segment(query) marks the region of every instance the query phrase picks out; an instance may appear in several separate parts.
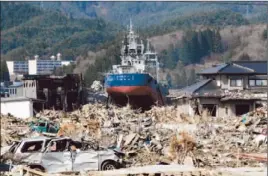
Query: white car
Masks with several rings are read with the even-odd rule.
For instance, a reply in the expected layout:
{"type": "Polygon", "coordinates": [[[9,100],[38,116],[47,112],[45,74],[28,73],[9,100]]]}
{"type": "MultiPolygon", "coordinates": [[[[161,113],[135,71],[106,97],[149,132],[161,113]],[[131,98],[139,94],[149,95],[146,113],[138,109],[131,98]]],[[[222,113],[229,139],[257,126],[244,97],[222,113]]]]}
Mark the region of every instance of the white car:
{"type": "Polygon", "coordinates": [[[33,139],[26,139],[20,142],[17,146],[13,146],[10,148],[13,153],[13,158],[15,161],[19,161],[19,163],[23,163],[30,167],[30,168],[49,173],[72,172],[77,172],[93,170],[110,170],[119,168],[123,166],[123,158],[124,154],[118,151],[107,149],[91,149],[87,147],[86,143],[74,141],[69,138],[37,138],[33,139]]]}

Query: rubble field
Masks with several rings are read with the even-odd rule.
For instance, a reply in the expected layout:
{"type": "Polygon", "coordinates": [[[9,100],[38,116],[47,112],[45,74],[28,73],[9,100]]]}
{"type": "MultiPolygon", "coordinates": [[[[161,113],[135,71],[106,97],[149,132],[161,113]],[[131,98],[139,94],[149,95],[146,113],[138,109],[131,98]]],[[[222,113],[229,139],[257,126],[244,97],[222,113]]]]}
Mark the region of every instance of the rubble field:
{"type": "Polygon", "coordinates": [[[61,124],[56,136],[65,136],[77,140],[91,141],[95,145],[101,146],[107,148],[113,148],[118,149],[126,154],[125,158],[128,163],[126,167],[139,167],[151,165],[170,165],[175,164],[191,166],[198,169],[214,170],[218,168],[237,168],[248,167],[261,168],[266,167],[267,153],[267,146],[263,143],[267,142],[267,138],[262,132],[265,131],[267,123],[267,112],[265,107],[259,108],[240,117],[235,117],[227,119],[222,119],[209,116],[207,111],[203,111],[202,115],[191,117],[174,106],[158,107],[154,107],[150,110],[142,113],[138,110],[133,110],[128,106],[120,108],[113,106],[107,107],[102,104],[86,104],[81,109],[68,113],[61,111],[45,110],[34,117],[29,119],[19,119],[11,116],[1,115],[1,147],[9,146],[13,141],[17,141],[23,138],[29,138],[42,135],[49,135],[31,131],[28,124],[34,120],[41,119],[61,124]]]}

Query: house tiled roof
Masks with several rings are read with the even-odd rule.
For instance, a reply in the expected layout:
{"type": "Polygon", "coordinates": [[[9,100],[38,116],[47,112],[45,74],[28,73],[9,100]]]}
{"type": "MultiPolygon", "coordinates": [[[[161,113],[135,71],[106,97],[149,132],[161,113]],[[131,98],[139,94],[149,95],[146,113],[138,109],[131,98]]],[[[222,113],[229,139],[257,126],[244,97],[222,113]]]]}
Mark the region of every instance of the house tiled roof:
{"type": "Polygon", "coordinates": [[[201,71],[199,74],[212,74],[217,73],[221,70],[227,66],[229,65],[227,64],[223,64],[215,66],[214,66],[201,71]]]}
{"type": "Polygon", "coordinates": [[[205,69],[198,73],[198,74],[202,75],[211,74],[267,74],[267,62],[265,61],[237,61],[230,63],[226,64],[222,64],[217,66],[205,69]]]}
{"type": "Polygon", "coordinates": [[[230,74],[228,73],[235,74],[247,74],[247,73],[249,74],[254,73],[254,70],[250,69],[246,67],[243,67],[239,65],[233,64],[231,64],[221,70],[219,73],[224,74],[230,74]]]}
{"type": "Polygon", "coordinates": [[[195,95],[193,96],[199,96],[214,97],[218,97],[222,96],[222,91],[217,85],[216,81],[214,80],[211,81],[205,85],[201,87],[201,88],[196,91],[195,90],[195,95]]]}
{"type": "Polygon", "coordinates": [[[197,97],[206,96],[217,97],[221,96],[221,91],[218,86],[217,88],[216,82],[215,80],[207,79],[206,80],[202,80],[192,85],[186,87],[180,90],[179,91],[179,92],[171,96],[172,97],[197,97]]]}
{"type": "Polygon", "coordinates": [[[250,68],[250,69],[254,70],[255,73],[260,74],[267,74],[267,61],[235,61],[237,62],[232,62],[239,65],[240,65],[244,67],[250,68]]]}
{"type": "Polygon", "coordinates": [[[210,79],[206,79],[208,80],[202,80],[196,83],[186,87],[180,91],[186,94],[192,94],[194,93],[202,87],[211,81],[213,80],[210,79]]]}

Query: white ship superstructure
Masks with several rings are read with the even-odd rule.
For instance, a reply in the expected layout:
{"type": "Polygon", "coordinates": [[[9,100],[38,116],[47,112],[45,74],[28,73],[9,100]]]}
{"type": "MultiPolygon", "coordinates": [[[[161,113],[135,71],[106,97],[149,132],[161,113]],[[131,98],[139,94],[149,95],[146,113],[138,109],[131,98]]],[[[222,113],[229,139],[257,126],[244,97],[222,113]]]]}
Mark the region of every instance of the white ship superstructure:
{"type": "Polygon", "coordinates": [[[112,73],[116,74],[129,73],[148,73],[150,74],[158,80],[158,72],[159,64],[157,55],[155,52],[151,51],[149,41],[148,39],[147,42],[146,52],[143,42],[139,37],[133,30],[132,22],[130,21],[129,29],[129,33],[127,34],[122,42],[123,45],[121,49],[121,65],[113,65],[113,69],[112,73]]]}

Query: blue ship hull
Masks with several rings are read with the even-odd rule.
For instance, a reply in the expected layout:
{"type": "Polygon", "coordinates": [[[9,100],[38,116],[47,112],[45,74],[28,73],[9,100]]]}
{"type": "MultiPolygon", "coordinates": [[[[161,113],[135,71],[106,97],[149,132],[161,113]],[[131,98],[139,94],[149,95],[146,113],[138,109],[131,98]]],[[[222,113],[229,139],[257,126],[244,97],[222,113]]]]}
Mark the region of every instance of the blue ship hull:
{"type": "Polygon", "coordinates": [[[128,102],[132,106],[136,108],[150,109],[151,105],[165,105],[165,97],[167,92],[153,77],[148,74],[144,73],[126,73],[124,74],[109,74],[105,79],[105,87],[111,101],[118,105],[125,106],[128,102]]]}

